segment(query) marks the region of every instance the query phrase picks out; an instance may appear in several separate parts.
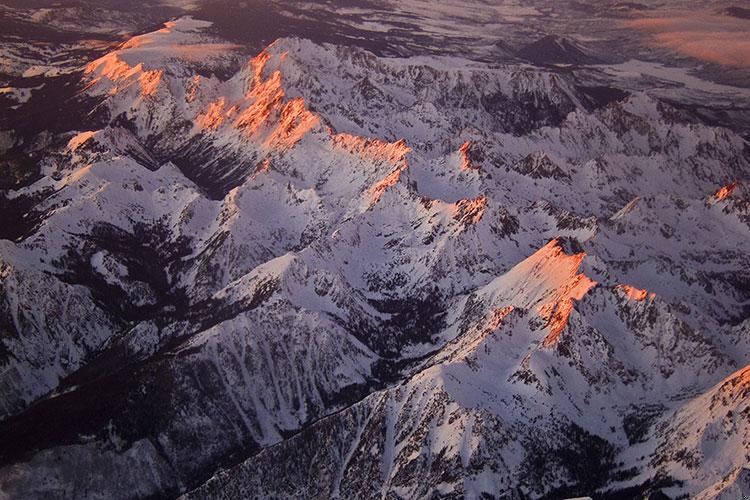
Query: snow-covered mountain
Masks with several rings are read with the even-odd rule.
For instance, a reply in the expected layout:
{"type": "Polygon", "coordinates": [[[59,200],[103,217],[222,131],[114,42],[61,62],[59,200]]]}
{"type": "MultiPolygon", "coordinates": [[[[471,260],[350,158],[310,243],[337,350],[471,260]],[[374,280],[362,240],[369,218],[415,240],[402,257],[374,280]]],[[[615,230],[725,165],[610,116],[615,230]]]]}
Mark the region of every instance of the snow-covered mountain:
{"type": "MultiPolygon", "coordinates": [[[[558,498],[584,495],[631,498],[657,493],[719,499],[748,493],[747,373],[750,362],[750,255],[750,146],[740,132],[704,120],[711,102],[749,98],[742,88],[685,85],[667,95],[664,86],[647,87],[654,75],[622,75],[622,66],[583,60],[489,64],[451,56],[383,57],[361,48],[282,37],[256,54],[220,36],[210,22],[183,16],[103,50],[90,61],[44,77],[44,89],[16,109],[44,110],[45,101],[66,97],[48,124],[20,119],[0,136],[8,176],[0,202],[5,218],[0,249],[0,492],[11,497],[355,498],[558,498]]],[[[562,43],[567,55],[581,49],[562,43]]]]}

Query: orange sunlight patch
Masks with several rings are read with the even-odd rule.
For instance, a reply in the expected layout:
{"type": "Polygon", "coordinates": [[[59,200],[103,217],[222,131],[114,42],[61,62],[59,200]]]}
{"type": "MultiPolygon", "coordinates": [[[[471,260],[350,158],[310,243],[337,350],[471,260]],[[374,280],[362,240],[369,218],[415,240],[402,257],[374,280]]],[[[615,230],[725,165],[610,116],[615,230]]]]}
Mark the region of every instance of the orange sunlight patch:
{"type": "Polygon", "coordinates": [[[298,97],[293,99],[286,103],[281,112],[278,124],[266,140],[266,144],[271,147],[277,147],[288,148],[294,145],[302,139],[306,133],[313,129],[319,122],[319,118],[305,108],[304,98],[298,97]]]}
{"type": "MultiPolygon", "coordinates": [[[[629,285],[618,285],[618,288],[623,291],[628,298],[635,301],[642,301],[646,299],[649,294],[647,290],[643,289],[639,289],[629,285]]],[[[654,294],[651,295],[654,296],[654,294]]]]}
{"type": "Polygon", "coordinates": [[[320,121],[318,117],[306,108],[304,99],[300,97],[293,98],[284,103],[286,93],[282,85],[282,73],[278,70],[274,71],[268,78],[264,79],[265,67],[270,58],[268,52],[264,51],[250,61],[253,72],[252,82],[247,82],[248,88],[245,98],[252,103],[240,111],[234,123],[234,127],[243,131],[247,137],[258,137],[265,132],[264,146],[272,148],[290,148],[298,142],[311,130],[318,125],[320,121]]]}
{"type": "Polygon", "coordinates": [[[573,299],[565,299],[550,308],[547,326],[549,332],[542,342],[542,347],[545,348],[551,347],[557,343],[563,331],[567,325],[571,313],[573,309],[573,299]]]}
{"type": "Polygon", "coordinates": [[[368,159],[385,161],[396,164],[404,161],[405,157],[411,150],[403,139],[393,143],[388,142],[377,139],[372,139],[353,135],[345,133],[333,134],[334,147],[340,148],[368,159]]]}
{"type": "Polygon", "coordinates": [[[731,195],[736,189],[738,185],[738,182],[733,182],[720,188],[713,196],[715,201],[720,201],[725,199],[731,195]]]}
{"type": "Polygon", "coordinates": [[[198,127],[203,130],[216,130],[224,121],[227,115],[225,109],[226,101],[224,97],[222,97],[211,103],[205,113],[198,115],[195,120],[198,127]]]}
{"type": "MultiPolygon", "coordinates": [[[[550,330],[542,342],[542,347],[547,348],[555,345],[567,325],[574,306],[574,301],[580,300],[592,288],[598,283],[583,274],[577,274],[570,282],[566,284],[562,292],[562,298],[558,301],[544,304],[538,308],[539,314],[547,320],[546,327],[550,330]]],[[[578,269],[586,256],[584,252],[573,255],[567,255],[559,246],[557,240],[553,240],[541,250],[552,252],[556,259],[562,259],[561,265],[578,269]]]]}
{"type": "Polygon", "coordinates": [[[95,71],[99,70],[101,76],[106,77],[112,81],[116,81],[131,74],[134,69],[124,61],[117,56],[118,55],[113,53],[105,56],[88,64],[85,69],[85,73],[88,74],[94,73],[95,71]]]}
{"type": "Polygon", "coordinates": [[[163,76],[163,70],[154,70],[152,71],[146,71],[141,74],[139,78],[139,82],[140,84],[142,97],[151,97],[155,95],[163,76]]]}
{"type": "Polygon", "coordinates": [[[399,167],[393,171],[383,179],[374,185],[371,189],[371,202],[370,206],[372,206],[380,200],[385,191],[396,184],[400,179],[404,167],[399,167]]]}
{"type": "Polygon", "coordinates": [[[456,213],[453,218],[465,224],[475,224],[479,222],[484,214],[485,209],[487,205],[487,198],[483,195],[473,199],[461,199],[455,205],[456,213]]]}
{"type": "Polygon", "coordinates": [[[471,160],[471,149],[472,145],[471,141],[467,141],[462,144],[459,150],[461,157],[462,162],[461,167],[462,170],[479,170],[479,167],[474,164],[471,160]]]}

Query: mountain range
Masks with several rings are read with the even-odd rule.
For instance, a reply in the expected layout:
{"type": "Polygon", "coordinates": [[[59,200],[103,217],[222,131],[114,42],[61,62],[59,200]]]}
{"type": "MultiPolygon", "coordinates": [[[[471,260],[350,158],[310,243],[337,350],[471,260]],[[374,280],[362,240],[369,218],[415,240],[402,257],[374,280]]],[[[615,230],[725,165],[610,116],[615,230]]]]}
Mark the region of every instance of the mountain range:
{"type": "MultiPolygon", "coordinates": [[[[609,62],[577,42],[551,35],[531,41],[500,63],[450,54],[397,55],[348,44],[285,35],[255,51],[197,15],[176,17],[119,41],[99,40],[9,75],[1,126],[0,341],[0,497],[17,498],[664,498],[733,499],[750,493],[750,149],[746,122],[734,119],[750,100],[748,88],[711,82],[682,69],[636,60],[609,62]]],[[[19,61],[44,57],[27,51],[19,61]]]]}

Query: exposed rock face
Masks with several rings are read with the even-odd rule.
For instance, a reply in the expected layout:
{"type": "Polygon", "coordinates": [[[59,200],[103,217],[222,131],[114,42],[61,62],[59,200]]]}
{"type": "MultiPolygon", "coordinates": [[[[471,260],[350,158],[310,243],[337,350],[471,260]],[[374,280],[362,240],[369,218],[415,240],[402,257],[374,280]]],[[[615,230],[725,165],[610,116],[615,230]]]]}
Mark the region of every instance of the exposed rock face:
{"type": "Polygon", "coordinates": [[[747,491],[747,397],[750,210],[748,142],[730,130],[714,127],[644,92],[625,93],[607,105],[594,105],[570,73],[521,65],[494,66],[443,59],[388,59],[360,49],[282,38],[249,58],[196,19],[182,18],[127,42],[70,75],[86,118],[12,145],[14,157],[33,162],[39,175],[14,179],[0,201],[18,219],[0,232],[0,490],[11,497],[147,496],[358,498],[558,497],[655,491],[719,499],[747,491]]]}

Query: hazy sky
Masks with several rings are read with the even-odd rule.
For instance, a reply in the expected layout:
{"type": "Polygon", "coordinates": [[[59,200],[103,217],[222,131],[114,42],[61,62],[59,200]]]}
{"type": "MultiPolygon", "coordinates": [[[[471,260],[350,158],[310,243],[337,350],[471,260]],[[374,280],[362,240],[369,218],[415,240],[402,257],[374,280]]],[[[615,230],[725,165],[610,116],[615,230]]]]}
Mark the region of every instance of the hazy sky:
{"type": "Polygon", "coordinates": [[[724,15],[709,11],[698,11],[679,14],[663,12],[649,15],[648,17],[626,21],[626,26],[645,31],[650,35],[650,43],[671,49],[681,54],[709,62],[738,67],[750,68],[750,20],[724,15]]]}

